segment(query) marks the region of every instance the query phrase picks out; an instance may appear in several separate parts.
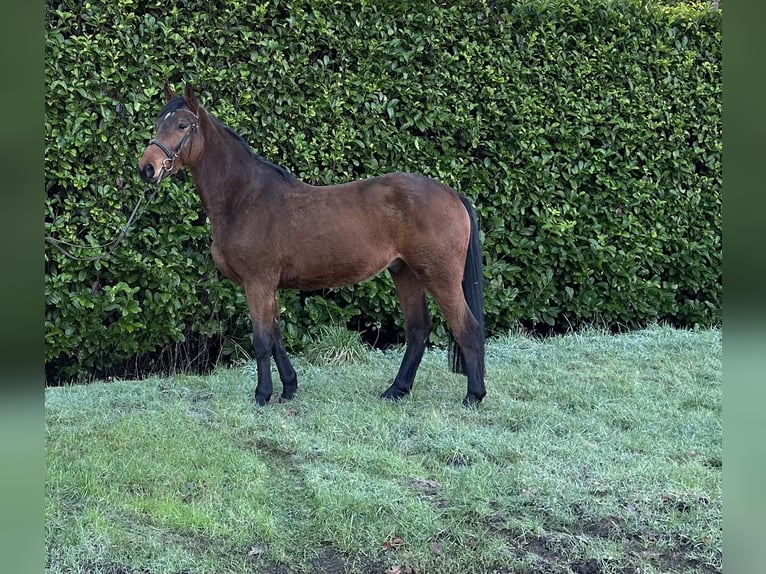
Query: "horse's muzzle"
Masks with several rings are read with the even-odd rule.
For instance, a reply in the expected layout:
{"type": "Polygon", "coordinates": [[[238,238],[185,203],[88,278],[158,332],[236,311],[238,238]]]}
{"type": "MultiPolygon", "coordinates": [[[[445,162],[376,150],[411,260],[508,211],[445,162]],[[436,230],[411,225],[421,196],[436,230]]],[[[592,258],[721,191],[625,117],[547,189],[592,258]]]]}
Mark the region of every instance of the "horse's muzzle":
{"type": "Polygon", "coordinates": [[[138,168],[139,174],[142,180],[149,183],[156,183],[157,179],[154,167],[151,163],[147,163],[143,168],[140,165],[138,168]]]}

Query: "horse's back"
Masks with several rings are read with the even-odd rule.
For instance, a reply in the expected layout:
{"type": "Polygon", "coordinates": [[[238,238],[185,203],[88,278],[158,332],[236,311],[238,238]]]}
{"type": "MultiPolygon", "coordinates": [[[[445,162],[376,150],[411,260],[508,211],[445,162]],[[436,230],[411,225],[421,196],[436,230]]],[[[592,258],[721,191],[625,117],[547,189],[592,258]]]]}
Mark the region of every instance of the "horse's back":
{"type": "Polygon", "coordinates": [[[363,211],[376,218],[389,213],[398,226],[426,228],[439,224],[445,224],[455,217],[462,218],[464,210],[457,193],[451,188],[440,182],[422,175],[404,172],[394,172],[329,188],[344,204],[347,200],[349,210],[363,211]]]}
{"type": "Polygon", "coordinates": [[[325,219],[338,223],[341,218],[346,217],[350,219],[347,223],[353,225],[355,221],[368,223],[372,229],[382,223],[400,226],[415,226],[428,227],[433,222],[445,223],[444,218],[463,217],[464,208],[457,193],[451,188],[435,180],[422,175],[404,172],[394,172],[388,174],[336,185],[324,186],[302,186],[293,191],[287,199],[286,209],[299,218],[306,213],[316,224],[321,225],[325,219]]]}

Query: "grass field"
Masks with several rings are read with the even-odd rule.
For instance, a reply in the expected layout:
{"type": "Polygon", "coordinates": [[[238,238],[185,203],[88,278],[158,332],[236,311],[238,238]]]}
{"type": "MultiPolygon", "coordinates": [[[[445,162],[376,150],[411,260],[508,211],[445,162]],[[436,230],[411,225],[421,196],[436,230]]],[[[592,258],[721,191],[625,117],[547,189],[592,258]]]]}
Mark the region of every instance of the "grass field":
{"type": "Polygon", "coordinates": [[[685,331],[658,327],[616,336],[592,332],[542,340],[516,335],[490,341],[487,348],[487,396],[478,409],[463,408],[464,378],[448,373],[445,351],[427,351],[411,397],[392,405],[377,398],[395,374],[402,351],[343,352],[339,362],[326,352],[295,360],[301,387],[295,401],[258,408],[252,404],[254,366],[248,363],[207,376],[180,376],[46,389],[46,571],[52,573],[173,574],[261,572],[271,574],[324,573],[597,573],[722,572],[721,330],[685,331]]]}

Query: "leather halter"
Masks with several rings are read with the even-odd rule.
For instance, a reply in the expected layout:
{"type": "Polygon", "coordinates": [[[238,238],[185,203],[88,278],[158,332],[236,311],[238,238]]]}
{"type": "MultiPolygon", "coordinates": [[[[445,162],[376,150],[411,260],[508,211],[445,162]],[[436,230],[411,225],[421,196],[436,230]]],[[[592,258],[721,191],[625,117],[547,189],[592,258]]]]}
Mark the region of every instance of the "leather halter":
{"type": "Polygon", "coordinates": [[[176,147],[174,151],[169,150],[164,144],[153,138],[149,141],[149,145],[154,145],[160,148],[167,157],[163,160],[162,165],[163,169],[167,172],[170,172],[173,168],[175,160],[177,159],[188,140],[197,130],[197,124],[198,116],[189,110],[184,110],[193,116],[194,116],[195,120],[190,126],[188,130],[176,147]]]}

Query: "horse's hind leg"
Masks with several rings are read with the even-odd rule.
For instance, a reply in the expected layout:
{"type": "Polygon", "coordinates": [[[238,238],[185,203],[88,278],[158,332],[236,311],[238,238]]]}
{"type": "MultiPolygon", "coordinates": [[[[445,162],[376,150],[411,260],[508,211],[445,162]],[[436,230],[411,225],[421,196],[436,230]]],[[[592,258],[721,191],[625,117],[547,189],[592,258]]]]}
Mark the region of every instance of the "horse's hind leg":
{"type": "Polygon", "coordinates": [[[398,372],[393,383],[380,397],[389,399],[396,400],[408,394],[412,387],[416,373],[422,359],[432,324],[427,305],[425,287],[408,265],[402,263],[389,268],[396,287],[405,321],[406,337],[406,346],[405,353],[398,372]]]}
{"type": "Polygon", "coordinates": [[[467,394],[463,401],[464,405],[468,406],[479,403],[486,394],[484,379],[484,339],[482,331],[482,327],[472,313],[465,299],[460,283],[449,281],[443,283],[429,284],[429,289],[446,319],[452,332],[453,337],[463,353],[465,373],[467,377],[467,394]]]}

